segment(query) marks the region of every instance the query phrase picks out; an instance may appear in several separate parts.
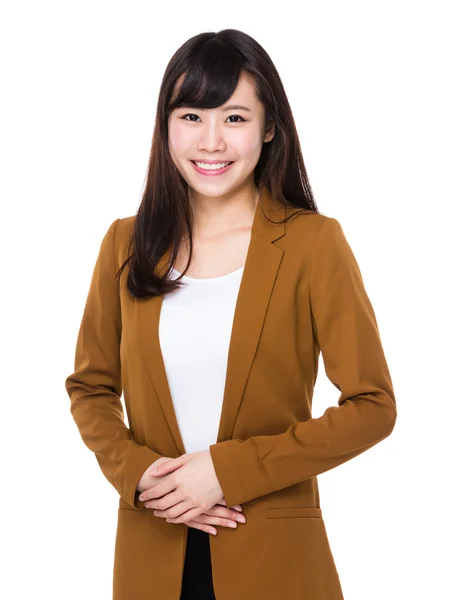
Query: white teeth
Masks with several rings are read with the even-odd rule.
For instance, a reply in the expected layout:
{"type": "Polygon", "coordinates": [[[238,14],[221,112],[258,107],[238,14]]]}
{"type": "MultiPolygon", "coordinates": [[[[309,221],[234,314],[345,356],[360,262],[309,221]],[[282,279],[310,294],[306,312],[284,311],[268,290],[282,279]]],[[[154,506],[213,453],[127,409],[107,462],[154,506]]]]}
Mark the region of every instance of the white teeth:
{"type": "Polygon", "coordinates": [[[232,161],[220,163],[213,164],[205,163],[194,161],[196,165],[205,170],[216,170],[221,169],[229,165],[232,161]]]}

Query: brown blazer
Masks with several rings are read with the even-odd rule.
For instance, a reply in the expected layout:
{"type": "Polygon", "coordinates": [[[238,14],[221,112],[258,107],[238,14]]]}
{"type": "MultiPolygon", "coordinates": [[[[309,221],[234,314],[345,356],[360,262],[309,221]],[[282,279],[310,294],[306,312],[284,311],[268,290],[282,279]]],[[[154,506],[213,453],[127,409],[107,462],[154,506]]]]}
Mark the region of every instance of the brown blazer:
{"type": "MultiPolygon", "coordinates": [[[[222,412],[216,444],[210,446],[211,457],[228,506],[242,504],[247,521],[235,530],[219,527],[217,536],[209,535],[214,588],[217,600],[341,600],[343,595],[321,511],[317,476],[359,455],[388,436],[396,423],[396,400],[376,321],[356,260],[337,219],[310,212],[297,213],[287,224],[274,224],[264,217],[260,205],[272,220],[279,220],[294,209],[271,210],[271,195],[265,187],[255,215],[233,323],[222,412]],[[320,351],[323,357],[326,375],[339,391],[338,406],[330,406],[319,419],[310,417],[320,351]]],[[[179,600],[188,527],[157,517],[138,500],[137,483],[149,465],[162,456],[177,457],[185,453],[170,394],[158,336],[158,325],[162,296],[135,300],[126,289],[127,266],[118,289],[113,276],[125,259],[135,216],[114,220],[104,236],[92,278],[77,341],[74,372],[66,380],[72,414],[85,445],[94,453],[103,474],[119,493],[113,580],[114,600],[179,600]],[[122,390],[130,428],[123,422],[122,390]]],[[[160,270],[170,254],[168,250],[157,266],[160,270]]]]}

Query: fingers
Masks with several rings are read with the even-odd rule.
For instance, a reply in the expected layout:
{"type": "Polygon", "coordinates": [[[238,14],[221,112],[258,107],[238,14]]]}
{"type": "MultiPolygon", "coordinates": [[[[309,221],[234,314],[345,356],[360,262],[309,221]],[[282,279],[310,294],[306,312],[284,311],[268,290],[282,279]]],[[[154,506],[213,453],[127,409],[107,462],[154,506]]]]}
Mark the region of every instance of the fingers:
{"type": "MultiPolygon", "coordinates": [[[[190,520],[185,523],[187,526],[198,529],[207,533],[215,535],[217,534],[217,530],[213,527],[207,523],[203,523],[197,520],[190,520]]],[[[169,523],[171,523],[174,521],[168,518],[165,520],[169,523]]]]}
{"type": "Polygon", "coordinates": [[[213,527],[205,524],[200,523],[197,521],[193,520],[186,523],[189,527],[195,528],[204,531],[210,534],[215,535],[217,534],[217,530],[213,527]]]}
{"type": "MultiPolygon", "coordinates": [[[[238,510],[240,513],[243,510],[241,505],[235,505],[230,508],[236,510],[238,510]]],[[[224,498],[219,501],[216,503],[227,507],[227,505],[225,500],[224,498]]]]}
{"type": "MultiPolygon", "coordinates": [[[[242,524],[246,522],[245,516],[237,509],[242,507],[238,504],[231,508],[228,508],[224,500],[222,500],[208,510],[192,518],[185,522],[186,525],[206,532],[213,535],[217,535],[217,529],[212,525],[237,529],[237,522],[242,524]]],[[[174,518],[166,518],[166,523],[180,523],[174,518]]]]}
{"type": "Polygon", "coordinates": [[[202,515],[210,515],[224,519],[228,520],[237,521],[241,523],[245,523],[246,519],[244,515],[237,511],[230,508],[218,506],[215,505],[205,513],[202,515]]]}
{"type": "Polygon", "coordinates": [[[197,522],[205,523],[209,525],[218,525],[224,527],[237,528],[237,523],[245,523],[246,519],[243,514],[241,514],[231,509],[218,507],[212,507],[210,510],[197,516],[193,520],[197,522]]]}

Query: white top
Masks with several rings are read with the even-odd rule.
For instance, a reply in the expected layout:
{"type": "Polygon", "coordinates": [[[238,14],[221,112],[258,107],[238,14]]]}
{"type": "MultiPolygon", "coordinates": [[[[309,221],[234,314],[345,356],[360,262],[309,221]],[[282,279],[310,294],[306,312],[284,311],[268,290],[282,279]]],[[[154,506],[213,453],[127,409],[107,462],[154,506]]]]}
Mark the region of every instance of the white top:
{"type": "MultiPolygon", "coordinates": [[[[184,276],[179,280],[185,283],[181,288],[165,296],[162,303],[159,326],[159,338],[166,372],[175,411],[184,446],[187,453],[208,449],[210,445],[217,442],[218,430],[221,414],[230,339],[236,303],[244,267],[236,271],[216,278],[195,278],[184,276]]],[[[179,277],[180,272],[173,268],[169,275],[172,279],[179,277]]]]}

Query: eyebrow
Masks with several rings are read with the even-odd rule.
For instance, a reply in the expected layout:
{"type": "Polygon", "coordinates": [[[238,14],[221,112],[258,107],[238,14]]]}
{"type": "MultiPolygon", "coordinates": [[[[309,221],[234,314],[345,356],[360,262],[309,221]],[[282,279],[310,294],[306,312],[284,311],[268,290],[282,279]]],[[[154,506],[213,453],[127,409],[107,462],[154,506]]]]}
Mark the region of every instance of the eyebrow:
{"type": "Polygon", "coordinates": [[[230,110],[243,110],[249,112],[251,112],[251,109],[247,107],[240,105],[228,105],[223,108],[223,111],[230,110]]]}
{"type": "MultiPolygon", "coordinates": [[[[252,112],[251,109],[245,106],[241,105],[234,104],[232,105],[228,105],[224,107],[223,107],[222,111],[224,112],[230,110],[241,110],[246,111],[250,113],[252,112]]],[[[181,110],[185,108],[185,106],[180,106],[182,107],[177,107],[177,110],[181,110]]],[[[200,108],[196,110],[208,110],[206,109],[202,109],[200,108]]],[[[186,105],[187,108],[191,105],[186,105]]]]}

